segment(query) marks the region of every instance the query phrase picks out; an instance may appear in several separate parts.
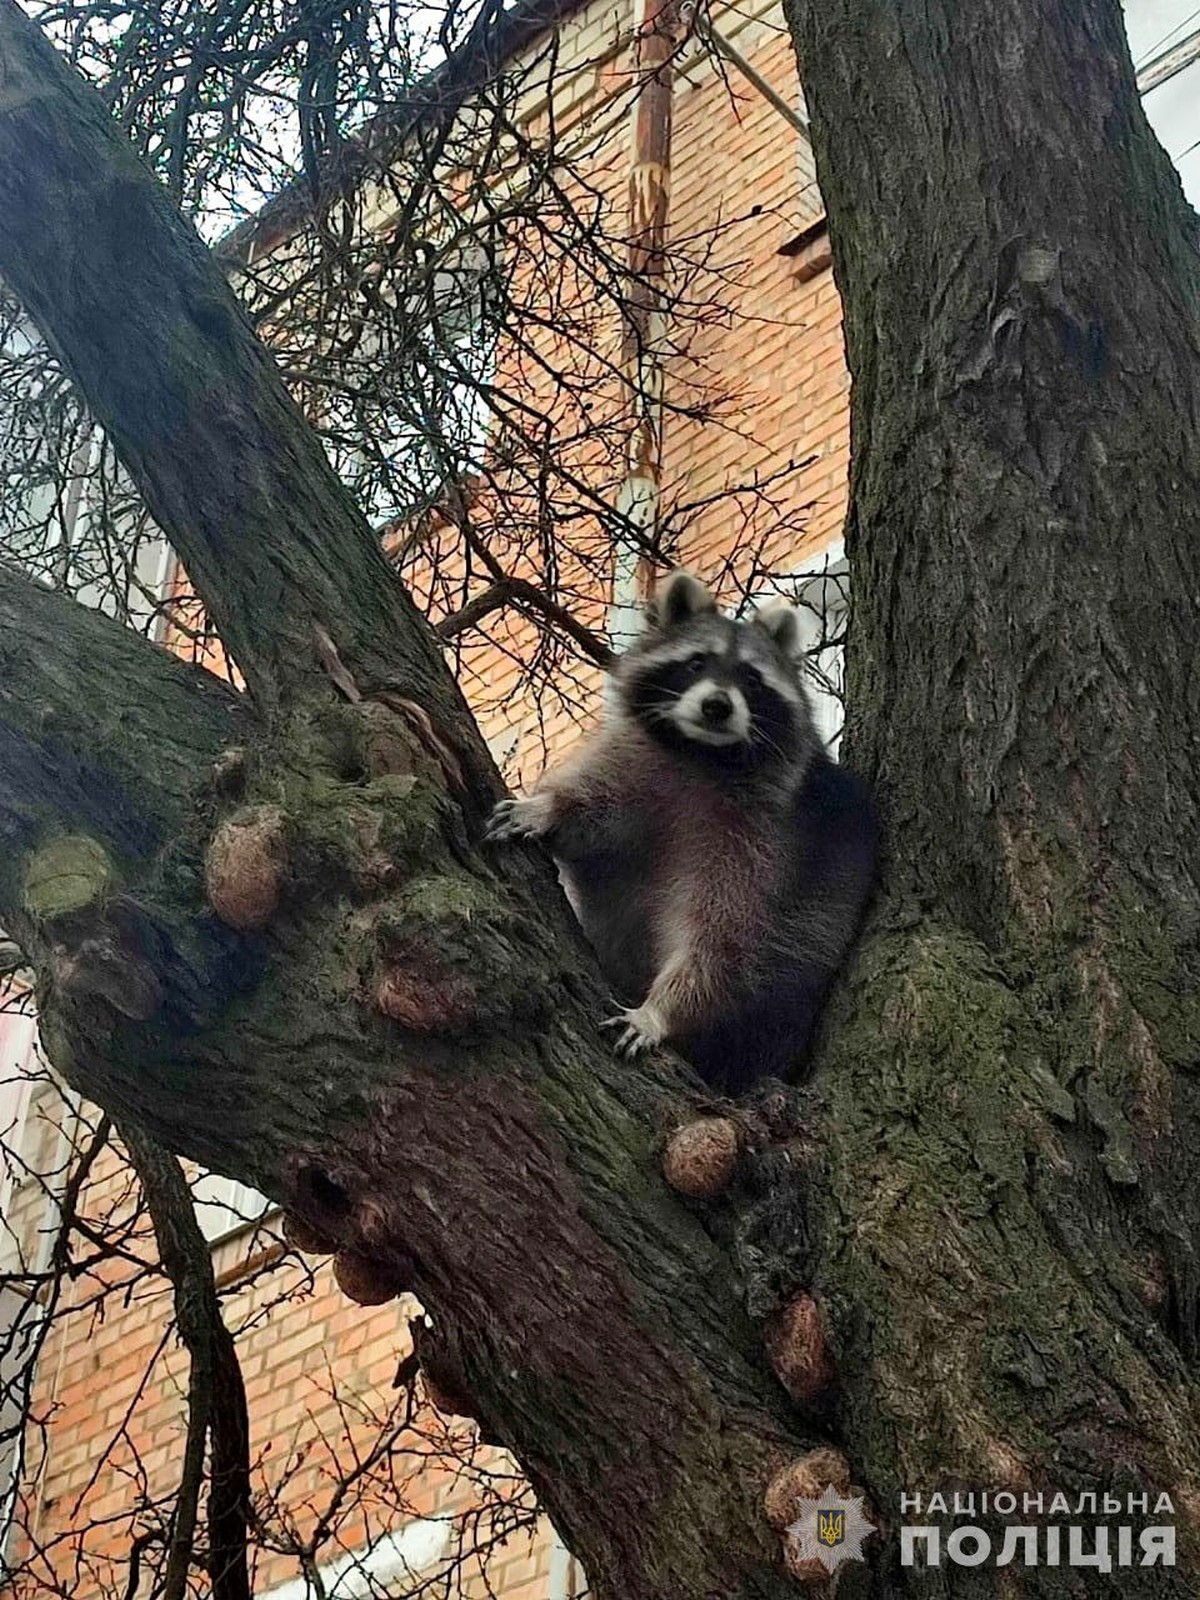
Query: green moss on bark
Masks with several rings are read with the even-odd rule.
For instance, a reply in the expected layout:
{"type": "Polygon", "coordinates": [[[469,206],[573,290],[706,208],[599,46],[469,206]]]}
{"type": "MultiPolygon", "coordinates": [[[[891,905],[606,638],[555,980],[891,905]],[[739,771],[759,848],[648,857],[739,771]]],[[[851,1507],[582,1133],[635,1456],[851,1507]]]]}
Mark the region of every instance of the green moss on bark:
{"type": "MultiPolygon", "coordinates": [[[[1070,1014],[1038,987],[1015,982],[977,941],[950,930],[923,926],[875,937],[863,953],[823,1063],[825,1166],[809,1191],[818,1287],[832,1314],[841,1424],[872,1487],[889,1501],[906,1489],[939,1487],[1193,1492],[1200,1477],[1194,1379],[1181,1355],[1148,1264],[1165,1250],[1176,1293],[1188,1292],[1170,1250],[1166,1210],[1192,1214],[1191,1191],[1167,1197],[1179,1167],[1160,1126],[1155,1170],[1132,1158],[1145,1066],[1113,1042],[1094,1053],[1095,997],[1079,984],[1070,1014]],[[1072,1052],[1090,1063],[1074,1084],[1058,1076],[1072,1052]]],[[[1194,1114],[1180,1107],[1177,1137],[1194,1114]]]]}
{"type": "Polygon", "coordinates": [[[97,904],[116,883],[116,873],[108,853],[99,841],[82,835],[61,835],[46,841],[28,859],[25,870],[24,903],[30,915],[48,924],[97,904]]]}

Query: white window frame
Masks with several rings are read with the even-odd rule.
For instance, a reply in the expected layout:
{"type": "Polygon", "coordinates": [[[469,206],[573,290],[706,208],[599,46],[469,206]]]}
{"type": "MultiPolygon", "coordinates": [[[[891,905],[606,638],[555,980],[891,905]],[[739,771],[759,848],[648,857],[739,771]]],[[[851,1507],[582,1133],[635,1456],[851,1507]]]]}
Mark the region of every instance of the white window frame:
{"type": "MultiPolygon", "coordinates": [[[[755,595],[755,606],[783,596],[797,605],[801,624],[801,638],[807,652],[817,646],[826,631],[824,619],[832,613],[848,611],[846,580],[849,569],[842,538],[837,538],[792,571],[755,595]]],[[[820,673],[806,659],[802,666],[817,728],[830,758],[838,759],[844,720],[844,704],[828,690],[821,678],[843,684],[844,650],[840,645],[828,645],[819,653],[830,660],[821,662],[820,673]]]]}
{"type": "MultiPolygon", "coordinates": [[[[0,1133],[11,1143],[19,1145],[23,1142],[32,1082],[29,1072],[36,1040],[36,1019],[32,1012],[0,1011],[0,1133]]],[[[7,1217],[17,1178],[7,1162],[0,1162],[0,1218],[7,1217]]],[[[4,1248],[0,1234],[0,1251],[4,1248]]]]}
{"type": "Polygon", "coordinates": [[[30,1358],[29,1351],[36,1345],[45,1313],[37,1302],[25,1298],[14,1289],[0,1289],[0,1429],[21,1425],[11,1440],[0,1442],[0,1587],[8,1580],[7,1557],[25,1455],[25,1419],[36,1379],[37,1362],[30,1358]],[[25,1324],[12,1352],[5,1349],[12,1328],[23,1315],[25,1324]],[[14,1383],[16,1394],[5,1404],[4,1397],[9,1382],[14,1383]]]}
{"type": "Polygon", "coordinates": [[[549,1561],[549,1572],[547,1600],[588,1600],[589,1592],[585,1575],[581,1564],[564,1543],[556,1530],[552,1530],[549,1561]]]}
{"type": "MultiPolygon", "coordinates": [[[[32,1010],[0,1012],[0,1080],[4,1086],[0,1130],[16,1149],[22,1148],[43,1065],[39,1058],[37,1018],[32,1010]]],[[[0,1290],[0,1361],[9,1331],[23,1315],[25,1325],[19,1345],[3,1376],[4,1382],[20,1377],[20,1395],[13,1408],[0,1407],[0,1426],[8,1427],[24,1418],[36,1379],[36,1362],[29,1359],[29,1353],[36,1345],[43,1313],[39,1303],[14,1289],[0,1290]]],[[[0,1582],[5,1582],[7,1553],[24,1461],[24,1430],[0,1450],[0,1582]]],[[[77,1115],[78,1100],[55,1079],[62,1100],[63,1118],[58,1131],[55,1167],[66,1153],[67,1121],[77,1115]]],[[[39,1226],[33,1251],[21,1270],[42,1271],[50,1258],[52,1229],[39,1226]]],[[[5,1216],[19,1180],[6,1162],[0,1164],[0,1216],[5,1216]]],[[[47,1218],[57,1205],[54,1196],[45,1196],[47,1218]]],[[[4,1261],[5,1271],[18,1265],[4,1261]]],[[[0,1233],[0,1247],[7,1239],[0,1233]]]]}
{"type": "Polygon", "coordinates": [[[251,1185],[202,1169],[190,1184],[192,1202],[198,1224],[209,1246],[214,1247],[240,1233],[258,1227],[277,1209],[269,1199],[251,1185]]]}
{"type": "MultiPolygon", "coordinates": [[[[369,1600],[380,1593],[382,1586],[435,1575],[438,1564],[453,1558],[452,1548],[453,1519],[449,1515],[415,1519],[394,1532],[386,1533],[353,1551],[320,1565],[318,1572],[327,1600],[369,1600]]],[[[302,1575],[269,1589],[262,1600],[309,1600],[315,1590],[307,1578],[302,1575]]]]}

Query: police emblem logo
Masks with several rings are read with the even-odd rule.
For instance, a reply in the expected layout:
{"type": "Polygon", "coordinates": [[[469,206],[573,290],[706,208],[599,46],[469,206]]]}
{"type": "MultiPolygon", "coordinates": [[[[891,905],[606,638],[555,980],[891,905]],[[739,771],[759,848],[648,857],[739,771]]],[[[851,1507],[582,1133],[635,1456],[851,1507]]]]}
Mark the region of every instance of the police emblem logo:
{"type": "Polygon", "coordinates": [[[824,1492],[817,1498],[804,1498],[799,1501],[799,1515],[787,1530],[786,1537],[800,1560],[816,1560],[831,1574],[845,1561],[865,1559],[862,1548],[864,1540],[876,1531],[863,1509],[863,1497],[842,1496],[831,1485],[827,1485],[824,1492]]]}
{"type": "Polygon", "coordinates": [[[830,1510],[818,1513],[817,1526],[817,1541],[830,1549],[845,1542],[846,1515],[844,1510],[830,1510]]]}

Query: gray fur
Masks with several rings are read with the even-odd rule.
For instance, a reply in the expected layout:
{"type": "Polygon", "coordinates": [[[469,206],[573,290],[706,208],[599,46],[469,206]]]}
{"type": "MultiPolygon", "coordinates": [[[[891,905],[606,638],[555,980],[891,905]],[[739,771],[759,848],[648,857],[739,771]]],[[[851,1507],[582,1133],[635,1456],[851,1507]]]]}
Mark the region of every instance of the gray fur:
{"type": "Polygon", "coordinates": [[[786,1071],[807,1045],[821,996],[855,933],[874,869],[874,832],[865,795],[827,760],[818,739],[796,661],[799,633],[791,607],[774,605],[746,623],[720,617],[707,589],[688,573],[666,579],[644,633],[614,665],[606,690],[604,723],[564,763],[544,774],[530,798],[502,802],[492,819],[491,838],[543,837],[555,856],[565,889],[622,1007],[618,1047],[631,1053],[668,1040],[678,1045],[716,1086],[738,1089],[766,1071],[786,1071]]]}

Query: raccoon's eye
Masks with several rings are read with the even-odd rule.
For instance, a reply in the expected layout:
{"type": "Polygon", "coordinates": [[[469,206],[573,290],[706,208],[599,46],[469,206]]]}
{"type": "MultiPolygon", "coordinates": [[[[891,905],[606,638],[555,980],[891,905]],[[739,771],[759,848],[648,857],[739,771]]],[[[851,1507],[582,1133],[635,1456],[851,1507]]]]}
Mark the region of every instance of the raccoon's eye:
{"type": "Polygon", "coordinates": [[[686,670],[692,673],[698,673],[704,668],[707,662],[707,658],[705,654],[701,653],[696,653],[691,656],[685,661],[684,666],[686,670]]]}

